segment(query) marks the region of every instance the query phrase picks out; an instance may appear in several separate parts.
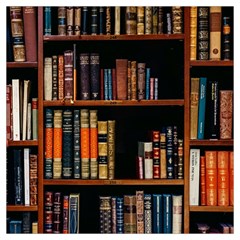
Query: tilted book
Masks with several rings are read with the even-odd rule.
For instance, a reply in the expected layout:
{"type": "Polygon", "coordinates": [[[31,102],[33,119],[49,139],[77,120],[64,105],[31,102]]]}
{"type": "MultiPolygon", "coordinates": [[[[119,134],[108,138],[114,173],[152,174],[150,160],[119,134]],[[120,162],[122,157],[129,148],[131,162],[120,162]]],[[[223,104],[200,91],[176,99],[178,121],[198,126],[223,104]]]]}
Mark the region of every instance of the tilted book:
{"type": "Polygon", "coordinates": [[[69,198],[69,233],[79,233],[79,227],[80,209],[80,193],[70,193],[69,198]]]}
{"type": "Polygon", "coordinates": [[[134,195],[124,195],[124,233],[128,234],[131,233],[137,233],[137,229],[136,214],[136,196],[134,195]]]}

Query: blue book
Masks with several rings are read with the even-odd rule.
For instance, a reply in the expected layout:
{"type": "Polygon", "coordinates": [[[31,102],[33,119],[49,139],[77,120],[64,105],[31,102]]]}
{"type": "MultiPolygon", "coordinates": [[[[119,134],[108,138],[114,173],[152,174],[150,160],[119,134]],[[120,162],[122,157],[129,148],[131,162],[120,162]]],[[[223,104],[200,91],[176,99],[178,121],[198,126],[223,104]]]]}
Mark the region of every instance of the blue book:
{"type": "Polygon", "coordinates": [[[117,197],[116,202],[116,233],[124,233],[124,216],[123,209],[124,211],[123,206],[123,197],[117,197]]]}
{"type": "Polygon", "coordinates": [[[83,7],[82,10],[82,33],[83,35],[87,35],[88,33],[88,26],[87,28],[88,24],[88,7],[83,7]]]}
{"type": "Polygon", "coordinates": [[[172,233],[172,195],[170,194],[163,194],[163,233],[172,233]]]}
{"type": "Polygon", "coordinates": [[[207,78],[205,77],[200,77],[199,95],[199,101],[198,118],[198,126],[197,139],[204,139],[205,119],[205,115],[206,103],[206,94],[207,82],[207,78]]]}
{"type": "Polygon", "coordinates": [[[71,193],[69,196],[69,233],[79,233],[79,213],[80,197],[80,193],[71,193]]]}
{"type": "Polygon", "coordinates": [[[150,68],[146,68],[146,81],[145,83],[146,85],[145,89],[146,93],[145,91],[146,100],[149,100],[150,98],[150,68]]]}
{"type": "Polygon", "coordinates": [[[112,70],[110,69],[108,69],[108,98],[109,100],[113,100],[112,87],[112,70]]]}
{"type": "Polygon", "coordinates": [[[9,224],[9,229],[10,233],[15,234],[22,233],[22,221],[20,220],[11,220],[9,224]]]}
{"type": "Polygon", "coordinates": [[[109,100],[109,99],[108,92],[109,94],[108,89],[108,69],[104,69],[104,100],[109,100]]]}
{"type": "Polygon", "coordinates": [[[105,17],[104,19],[105,15],[105,7],[99,7],[99,34],[101,35],[105,34],[104,27],[105,27],[104,23],[105,21],[105,17]]]}
{"type": "Polygon", "coordinates": [[[44,20],[45,18],[44,27],[44,35],[51,35],[52,31],[51,24],[51,7],[45,7],[44,10],[44,20]]]}
{"type": "Polygon", "coordinates": [[[162,194],[153,194],[153,233],[162,233],[163,231],[163,199],[162,194]]]}

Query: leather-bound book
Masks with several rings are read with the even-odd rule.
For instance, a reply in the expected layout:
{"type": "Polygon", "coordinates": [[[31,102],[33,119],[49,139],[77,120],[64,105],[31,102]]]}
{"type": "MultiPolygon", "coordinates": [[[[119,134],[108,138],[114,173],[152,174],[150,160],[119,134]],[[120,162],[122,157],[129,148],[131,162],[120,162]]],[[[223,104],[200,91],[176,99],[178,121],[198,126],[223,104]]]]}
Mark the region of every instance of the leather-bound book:
{"type": "Polygon", "coordinates": [[[80,53],[79,58],[80,56],[80,82],[80,99],[83,100],[89,100],[90,98],[90,89],[89,72],[89,53],[80,53]]]}
{"type": "Polygon", "coordinates": [[[131,91],[132,93],[131,86],[131,62],[129,59],[127,62],[127,99],[130,100],[131,98],[131,91]]]}
{"type": "Polygon", "coordinates": [[[54,192],[53,201],[53,233],[58,234],[58,233],[62,233],[62,218],[61,220],[62,212],[62,193],[60,192],[54,192]]]}
{"type": "Polygon", "coordinates": [[[57,55],[53,55],[52,58],[52,100],[58,100],[58,62],[57,55]]]}
{"type": "Polygon", "coordinates": [[[69,233],[79,233],[79,227],[80,209],[80,193],[70,193],[69,198],[69,229],[69,233]]]}
{"type": "Polygon", "coordinates": [[[90,53],[90,80],[91,94],[91,98],[92,100],[96,100],[100,99],[100,58],[98,53],[90,53]]]}
{"type": "Polygon", "coordinates": [[[115,100],[117,99],[117,91],[116,76],[116,69],[114,68],[112,68],[112,99],[115,100]]]}
{"type": "Polygon", "coordinates": [[[63,214],[62,219],[63,217],[62,222],[62,233],[65,234],[69,233],[69,195],[64,195],[63,198],[63,214]]]}
{"type": "Polygon", "coordinates": [[[106,99],[104,97],[104,70],[102,67],[100,70],[100,99],[102,100],[106,99]]]}
{"type": "Polygon", "coordinates": [[[174,125],[173,128],[173,177],[174,179],[178,179],[178,130],[176,125],[174,125]]]}
{"type": "Polygon", "coordinates": [[[80,35],[81,33],[81,14],[82,8],[80,7],[74,7],[74,35],[80,35]]]}
{"type": "Polygon", "coordinates": [[[91,35],[97,35],[98,33],[98,7],[91,7],[91,35]]]}
{"type": "Polygon", "coordinates": [[[72,98],[73,100],[73,51],[71,50],[67,50],[65,51],[64,52],[64,91],[65,99],[71,100],[72,98]]]}
{"type": "Polygon", "coordinates": [[[172,195],[170,194],[163,194],[163,233],[172,233],[172,195]]]}
{"type": "Polygon", "coordinates": [[[36,62],[37,60],[37,28],[36,19],[37,21],[36,14],[36,7],[30,6],[28,7],[23,7],[23,14],[24,32],[24,36],[26,52],[26,60],[29,62],[36,62]]]}
{"type": "Polygon", "coordinates": [[[66,7],[64,6],[60,6],[62,7],[58,7],[58,35],[64,35],[62,36],[66,35],[66,14],[67,16],[66,11],[66,7]]]}
{"type": "Polygon", "coordinates": [[[152,34],[152,7],[148,6],[146,6],[145,9],[145,34],[152,34]]]}
{"type": "Polygon", "coordinates": [[[52,7],[46,6],[48,7],[44,7],[44,35],[51,35],[52,33],[52,21],[51,17],[52,13],[52,7]]]}
{"type": "Polygon", "coordinates": [[[150,194],[144,194],[144,233],[152,233],[152,195],[150,194]]]}
{"type": "Polygon", "coordinates": [[[232,42],[231,37],[231,32],[230,17],[228,16],[224,16],[223,19],[223,25],[222,32],[223,40],[222,59],[225,60],[230,60],[231,58],[231,46],[232,42]]]}
{"type": "Polygon", "coordinates": [[[71,5],[71,7],[66,7],[66,34],[69,35],[73,35],[74,33],[74,9],[71,5]]]}
{"type": "Polygon", "coordinates": [[[233,206],[234,204],[234,153],[235,152],[231,151],[229,153],[229,202],[230,206],[233,206]]]}
{"type": "Polygon", "coordinates": [[[137,66],[138,66],[137,73],[137,88],[138,96],[138,100],[142,100],[145,99],[145,85],[146,87],[145,78],[146,80],[145,74],[145,70],[146,64],[144,63],[138,63],[137,66]]]}
{"type": "Polygon", "coordinates": [[[105,34],[105,29],[106,29],[105,25],[106,21],[105,19],[106,15],[105,7],[101,7],[103,6],[99,7],[99,34],[101,35],[105,34]]]}
{"type": "Polygon", "coordinates": [[[81,175],[80,154],[80,110],[78,109],[74,109],[73,112],[73,178],[79,179],[81,175]]]}
{"type": "Polygon", "coordinates": [[[11,122],[12,114],[12,85],[10,84],[9,83],[6,87],[6,139],[8,140],[12,139],[12,132],[11,128],[12,130],[11,124],[12,126],[11,122]]]}
{"type": "Polygon", "coordinates": [[[166,129],[167,128],[163,127],[160,132],[160,178],[162,179],[167,178],[167,167],[166,150],[166,129]]]}
{"type": "Polygon", "coordinates": [[[201,206],[205,206],[206,204],[206,161],[205,156],[200,156],[200,204],[201,206]]]}
{"type": "Polygon", "coordinates": [[[30,165],[30,199],[30,205],[35,206],[38,204],[38,155],[36,154],[31,154],[29,155],[30,165]]]}
{"type": "Polygon", "coordinates": [[[22,212],[22,233],[27,234],[31,233],[31,212],[22,212]]]}
{"type": "Polygon", "coordinates": [[[113,100],[112,95],[112,72],[111,68],[108,68],[107,71],[107,79],[108,83],[107,86],[108,96],[108,100],[113,100]]]}
{"type": "Polygon", "coordinates": [[[220,101],[220,139],[232,139],[233,125],[233,91],[231,90],[220,90],[220,97],[219,95],[220,101]]]}
{"type": "Polygon", "coordinates": [[[115,19],[114,34],[116,35],[120,35],[120,31],[121,21],[120,17],[121,15],[121,8],[122,7],[118,6],[113,7],[115,8],[115,19]]]}
{"type": "Polygon", "coordinates": [[[137,33],[137,7],[135,7],[129,6],[131,7],[126,7],[126,34],[129,35],[133,35],[137,33]]]}
{"type": "Polygon", "coordinates": [[[172,233],[175,234],[180,234],[182,233],[182,229],[183,223],[182,224],[183,208],[183,196],[181,195],[172,195],[172,233]]]}
{"type": "Polygon", "coordinates": [[[164,30],[164,18],[163,7],[158,7],[158,34],[163,34],[164,30]]]}
{"type": "Polygon", "coordinates": [[[100,228],[100,233],[111,233],[112,226],[111,225],[111,196],[99,196],[100,205],[99,206],[99,210],[100,228]]]}
{"type": "Polygon", "coordinates": [[[191,6],[190,9],[190,60],[196,60],[197,58],[197,7],[195,6],[191,6]]]}
{"type": "Polygon", "coordinates": [[[158,30],[158,7],[154,6],[153,8],[152,6],[152,32],[153,34],[157,34],[158,30]]]}
{"type": "Polygon", "coordinates": [[[183,179],[184,177],[184,173],[183,169],[184,165],[184,160],[183,145],[183,139],[178,139],[178,169],[177,174],[178,172],[178,177],[176,178],[180,179],[183,179]]]}
{"type": "Polygon", "coordinates": [[[64,55],[58,55],[58,68],[57,66],[58,70],[58,100],[63,100],[64,98],[64,55]]]}
{"type": "Polygon", "coordinates": [[[82,7],[82,13],[81,17],[82,19],[81,21],[82,25],[81,24],[82,30],[82,34],[85,35],[89,34],[88,28],[89,22],[89,7],[82,7]]]}
{"type": "Polygon", "coordinates": [[[136,196],[134,195],[124,195],[124,233],[127,234],[133,233],[137,233],[137,229],[136,214],[136,196]]]}
{"type": "Polygon", "coordinates": [[[137,62],[135,61],[131,61],[131,100],[137,100],[137,62]]]}
{"type": "Polygon", "coordinates": [[[55,194],[51,191],[45,191],[44,196],[44,233],[53,233],[53,194],[55,194]]]}
{"type": "Polygon", "coordinates": [[[152,195],[153,201],[153,220],[153,233],[162,233],[163,231],[163,217],[162,219],[163,213],[163,199],[162,194],[154,194],[152,195]]]}
{"type": "Polygon", "coordinates": [[[6,38],[7,44],[7,62],[12,62],[14,61],[13,52],[12,34],[11,29],[11,25],[10,12],[8,7],[7,10],[7,34],[6,38]]]}
{"type": "Polygon", "coordinates": [[[106,35],[111,35],[112,18],[111,17],[111,7],[107,6],[109,7],[106,7],[106,35]]]}
{"type": "Polygon", "coordinates": [[[144,232],[144,191],[142,190],[137,190],[136,193],[136,216],[137,232],[139,234],[143,234],[144,232]]]}
{"type": "Polygon", "coordinates": [[[116,222],[116,226],[117,230],[116,228],[117,233],[124,233],[124,212],[123,197],[117,197],[116,204],[116,212],[117,210],[116,217],[117,217],[116,222]]]}
{"type": "Polygon", "coordinates": [[[150,98],[150,75],[151,69],[150,68],[146,68],[146,79],[145,83],[146,81],[145,92],[146,100],[149,100],[150,98]]]}
{"type": "Polygon", "coordinates": [[[111,221],[112,223],[112,227],[111,231],[112,233],[116,233],[117,232],[116,229],[117,231],[116,220],[117,217],[116,216],[117,211],[116,213],[116,201],[117,197],[113,196],[111,198],[111,217],[112,217],[111,221]]]}
{"type": "Polygon", "coordinates": [[[167,178],[169,179],[173,179],[174,177],[174,171],[173,154],[173,127],[171,126],[167,126],[166,131],[166,152],[167,170],[167,178]]]}
{"type": "Polygon", "coordinates": [[[114,120],[108,120],[108,127],[107,136],[107,140],[108,148],[107,146],[108,152],[108,179],[115,179],[115,135],[116,129],[115,131],[116,125],[116,121],[114,120]]]}
{"type": "Polygon", "coordinates": [[[137,34],[140,35],[144,34],[144,15],[145,11],[144,7],[140,6],[138,6],[137,9],[137,34]]]}
{"type": "Polygon", "coordinates": [[[183,12],[182,7],[178,6],[174,6],[173,8],[172,6],[172,33],[175,34],[182,34],[183,32],[183,12]]]}
{"type": "Polygon", "coordinates": [[[128,60],[126,59],[116,59],[116,74],[117,92],[117,100],[126,100],[127,98],[127,68],[128,60]]]}

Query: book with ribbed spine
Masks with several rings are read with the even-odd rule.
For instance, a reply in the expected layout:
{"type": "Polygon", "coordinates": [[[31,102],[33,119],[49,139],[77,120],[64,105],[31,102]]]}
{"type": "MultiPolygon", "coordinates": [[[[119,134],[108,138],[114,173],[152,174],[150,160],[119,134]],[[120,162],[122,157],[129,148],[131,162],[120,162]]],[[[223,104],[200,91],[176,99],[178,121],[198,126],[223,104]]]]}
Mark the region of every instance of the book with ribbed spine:
{"type": "Polygon", "coordinates": [[[136,195],[124,195],[124,231],[125,234],[133,233],[137,233],[136,213],[136,195]]]}
{"type": "Polygon", "coordinates": [[[44,60],[44,100],[52,100],[52,57],[45,57],[44,60]]]}
{"type": "Polygon", "coordinates": [[[153,233],[162,233],[163,231],[163,217],[162,219],[163,213],[163,199],[162,194],[154,194],[152,195],[153,201],[153,220],[153,233]]]}
{"type": "Polygon", "coordinates": [[[112,228],[111,223],[111,217],[112,219],[111,212],[111,196],[99,196],[99,209],[100,229],[100,233],[111,233],[112,228]]]}
{"type": "Polygon", "coordinates": [[[80,193],[70,193],[69,198],[69,229],[69,233],[79,233],[79,226],[80,208],[80,193]]]}
{"type": "Polygon", "coordinates": [[[31,233],[31,212],[22,212],[22,233],[27,234],[31,233]]]}
{"type": "Polygon", "coordinates": [[[146,6],[145,9],[145,34],[152,34],[152,7],[148,6],[146,6]]]}
{"type": "Polygon", "coordinates": [[[25,45],[26,57],[26,61],[31,62],[36,62],[37,60],[37,27],[36,20],[37,20],[36,16],[37,8],[32,6],[26,6],[22,8],[23,12],[23,19],[24,35],[25,45]]]}
{"type": "Polygon", "coordinates": [[[98,177],[98,124],[98,114],[97,116],[98,111],[96,110],[89,110],[90,114],[90,143],[89,141],[90,147],[90,179],[97,179],[98,177]]]}
{"type": "Polygon", "coordinates": [[[121,12],[121,8],[122,7],[118,6],[113,7],[115,8],[115,18],[114,33],[116,35],[120,35],[120,22],[121,18],[120,20],[121,12]]]}
{"type": "Polygon", "coordinates": [[[63,213],[62,224],[63,222],[62,227],[62,233],[65,234],[69,233],[69,195],[64,195],[63,198],[63,213]]]}
{"type": "Polygon", "coordinates": [[[201,206],[205,206],[206,204],[206,161],[205,156],[200,156],[200,204],[201,206]]]}
{"type": "Polygon", "coordinates": [[[138,88],[137,81],[137,61],[131,61],[131,100],[137,100],[137,86],[138,88]]]}
{"type": "Polygon", "coordinates": [[[116,125],[116,121],[114,120],[108,120],[107,128],[107,139],[108,163],[108,179],[115,179],[115,139],[116,125]]]}
{"type": "Polygon", "coordinates": [[[112,226],[111,233],[115,233],[117,232],[116,219],[117,218],[116,213],[116,202],[117,198],[116,196],[112,196],[111,199],[111,216],[112,220],[111,218],[112,226]]]}
{"type": "Polygon", "coordinates": [[[108,84],[108,90],[107,88],[108,94],[108,100],[113,100],[112,84],[112,70],[113,69],[109,68],[107,70],[108,80],[107,78],[108,84]]]}
{"type": "Polygon", "coordinates": [[[64,52],[64,93],[65,99],[71,100],[72,98],[73,100],[73,51],[71,50],[67,50],[65,51],[64,52]]]}
{"type": "Polygon", "coordinates": [[[182,7],[178,6],[173,6],[172,9],[172,33],[175,34],[182,34],[183,32],[183,11],[182,7]]]}
{"type": "Polygon", "coordinates": [[[176,179],[178,178],[178,159],[179,161],[178,156],[178,130],[176,125],[174,125],[173,128],[173,178],[176,179]]]}
{"type": "Polygon", "coordinates": [[[197,7],[195,6],[191,6],[190,9],[190,60],[196,60],[197,58],[197,7]]]}
{"type": "Polygon", "coordinates": [[[63,100],[64,98],[64,55],[58,55],[58,67],[57,65],[58,73],[58,88],[57,86],[58,92],[58,100],[63,100]]]}
{"type": "Polygon", "coordinates": [[[38,140],[38,98],[32,98],[32,108],[31,106],[32,110],[32,139],[34,140],[38,140]]]}
{"type": "Polygon", "coordinates": [[[163,18],[164,14],[163,13],[163,7],[158,7],[158,34],[163,34],[164,19],[163,18]]]}
{"type": "Polygon", "coordinates": [[[170,194],[163,194],[163,233],[172,233],[172,195],[170,194]]]}
{"type": "Polygon", "coordinates": [[[80,144],[81,154],[81,175],[82,179],[89,179],[90,173],[90,132],[89,113],[89,109],[81,109],[80,112],[80,138],[81,146],[80,144]]]}
{"type": "Polygon", "coordinates": [[[105,34],[105,28],[106,30],[105,25],[105,21],[106,23],[105,18],[105,7],[101,6],[99,8],[99,34],[101,35],[105,34]]]}
{"type": "Polygon", "coordinates": [[[74,7],[70,6],[66,7],[66,35],[74,35],[74,7]]]}
{"type": "Polygon", "coordinates": [[[116,59],[116,74],[117,92],[117,100],[126,100],[127,98],[127,68],[128,60],[126,59],[116,59]]]}
{"type": "Polygon", "coordinates": [[[51,191],[45,191],[44,196],[44,233],[52,233],[53,231],[53,192],[51,191]]]}
{"type": "Polygon", "coordinates": [[[174,170],[173,153],[173,127],[171,126],[167,126],[166,129],[166,153],[167,171],[167,178],[169,179],[173,179],[174,177],[174,170]]]}
{"type": "Polygon", "coordinates": [[[230,60],[231,58],[231,46],[232,42],[231,37],[231,30],[230,19],[232,19],[228,16],[223,16],[223,25],[222,32],[223,40],[222,59],[225,60],[230,60]]]}
{"type": "Polygon", "coordinates": [[[89,7],[84,6],[83,8],[82,6],[81,24],[82,22],[81,27],[82,27],[81,31],[82,29],[82,34],[85,35],[89,34],[88,33],[88,29],[89,21],[88,23],[89,17],[88,18],[89,12],[89,7]]]}
{"type": "Polygon", "coordinates": [[[48,6],[47,6],[45,7],[44,8],[44,35],[51,35],[52,33],[52,23],[51,25],[52,20],[51,22],[52,7],[48,6]]]}
{"type": "Polygon", "coordinates": [[[62,7],[58,7],[58,35],[64,35],[62,36],[66,35],[66,17],[67,13],[66,12],[66,7],[64,6],[60,6],[62,7]]]}
{"type": "Polygon", "coordinates": [[[131,100],[131,62],[129,59],[127,62],[127,99],[130,100],[131,100]]]}
{"type": "Polygon", "coordinates": [[[98,7],[91,7],[91,35],[97,35],[98,33],[98,7]]]}
{"type": "Polygon", "coordinates": [[[142,100],[145,99],[145,89],[146,85],[145,81],[146,77],[145,74],[145,70],[146,64],[144,63],[138,63],[137,66],[137,88],[138,96],[138,100],[142,100]]]}
{"type": "Polygon", "coordinates": [[[80,110],[78,109],[74,109],[73,112],[73,178],[79,179],[81,175],[81,169],[80,152],[80,110]]]}
{"type": "Polygon", "coordinates": [[[150,194],[144,194],[144,233],[152,233],[152,195],[150,194]]]}
{"type": "Polygon", "coordinates": [[[128,35],[132,35],[137,33],[137,7],[129,6],[130,7],[126,7],[126,20],[125,18],[126,26],[126,34],[128,35]]]}
{"type": "Polygon", "coordinates": [[[31,152],[29,156],[30,164],[30,175],[29,173],[30,181],[30,205],[36,206],[38,203],[38,155],[36,154],[31,154],[31,152]]]}
{"type": "Polygon", "coordinates": [[[181,195],[172,195],[172,233],[174,234],[178,234],[182,233],[182,226],[183,226],[182,222],[182,218],[183,210],[182,212],[183,206],[183,196],[181,195]]]}
{"type": "Polygon", "coordinates": [[[111,8],[112,7],[108,6],[105,8],[106,12],[106,35],[111,35],[112,18],[111,17],[111,8]]]}
{"type": "Polygon", "coordinates": [[[123,197],[117,197],[116,202],[116,233],[124,233],[124,212],[123,197]]]}
{"type": "Polygon", "coordinates": [[[58,179],[62,178],[62,145],[63,135],[62,118],[63,118],[62,114],[62,110],[61,110],[57,109],[59,110],[54,110],[53,123],[53,177],[54,179],[58,179]]]}
{"type": "Polygon", "coordinates": [[[137,233],[140,234],[144,233],[144,191],[142,190],[136,190],[136,221],[137,227],[136,225],[137,231],[137,233]]]}
{"type": "Polygon", "coordinates": [[[182,173],[184,173],[183,168],[184,163],[183,156],[184,158],[183,147],[183,139],[178,139],[178,169],[177,174],[178,172],[178,177],[176,178],[181,179],[183,179],[184,174],[182,173]]]}
{"type": "Polygon", "coordinates": [[[90,66],[89,65],[90,60],[89,53],[80,53],[79,57],[80,59],[80,90],[79,88],[80,95],[80,99],[83,100],[89,100],[90,98],[90,87],[89,70],[90,66]]]}
{"type": "Polygon", "coordinates": [[[74,7],[74,25],[73,27],[74,31],[74,35],[80,35],[81,33],[81,12],[82,8],[80,7],[74,7]]]}
{"type": "Polygon", "coordinates": [[[108,179],[108,149],[107,138],[108,122],[106,121],[98,121],[98,173],[99,179],[108,179]]]}
{"type": "Polygon", "coordinates": [[[91,95],[91,99],[94,100],[98,100],[100,96],[100,57],[98,53],[90,53],[90,81],[91,95]]]}
{"type": "Polygon", "coordinates": [[[167,178],[167,167],[166,150],[166,127],[162,127],[161,131],[160,132],[160,178],[162,179],[167,178]]]}
{"type": "Polygon", "coordinates": [[[44,176],[46,179],[50,179],[53,178],[53,109],[49,108],[46,108],[45,113],[45,142],[44,147],[45,145],[45,159],[44,166],[45,164],[44,176]]]}
{"type": "Polygon", "coordinates": [[[54,192],[53,197],[53,233],[57,234],[58,233],[62,233],[62,218],[61,220],[62,212],[62,193],[60,192],[54,192]]]}
{"type": "Polygon", "coordinates": [[[73,146],[73,114],[72,110],[68,109],[64,109],[62,115],[62,126],[63,136],[62,141],[64,144],[62,150],[62,177],[65,178],[72,178],[73,168],[73,150],[72,152],[73,146]]]}

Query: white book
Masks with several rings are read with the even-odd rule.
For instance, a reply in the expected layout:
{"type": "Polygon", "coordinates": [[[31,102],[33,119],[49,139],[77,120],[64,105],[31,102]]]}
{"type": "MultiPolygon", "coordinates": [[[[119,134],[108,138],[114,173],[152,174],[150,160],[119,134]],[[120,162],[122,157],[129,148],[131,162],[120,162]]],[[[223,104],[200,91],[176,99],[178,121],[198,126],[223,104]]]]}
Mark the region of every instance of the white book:
{"type": "Polygon", "coordinates": [[[182,233],[182,208],[183,202],[182,200],[183,196],[181,195],[172,195],[172,233],[174,234],[178,234],[182,233]]]}
{"type": "Polygon", "coordinates": [[[19,88],[19,84],[20,80],[18,79],[12,79],[12,108],[13,132],[13,140],[20,140],[20,101],[19,88]]]}
{"type": "Polygon", "coordinates": [[[152,142],[144,142],[144,178],[147,179],[153,179],[153,147],[152,142]]]}
{"type": "Polygon", "coordinates": [[[29,164],[30,158],[29,160],[30,149],[28,148],[24,148],[24,204],[28,206],[29,204],[30,206],[30,183],[29,174],[30,162],[29,164]]]}
{"type": "Polygon", "coordinates": [[[189,200],[189,204],[192,206],[198,206],[199,204],[199,186],[200,178],[199,180],[200,174],[200,149],[190,149],[190,162],[189,175],[190,187],[189,200]]]}
{"type": "Polygon", "coordinates": [[[28,106],[30,86],[30,81],[28,80],[24,80],[24,84],[23,101],[23,110],[22,115],[23,113],[22,118],[22,140],[26,140],[27,130],[27,116],[28,106]]]}
{"type": "Polygon", "coordinates": [[[44,100],[52,100],[52,58],[50,57],[45,57],[44,62],[44,100]]]}
{"type": "Polygon", "coordinates": [[[32,121],[31,118],[32,120],[31,114],[32,116],[32,110],[31,103],[28,103],[27,112],[27,140],[31,140],[31,136],[32,128],[31,130],[32,125],[32,121]]]}

